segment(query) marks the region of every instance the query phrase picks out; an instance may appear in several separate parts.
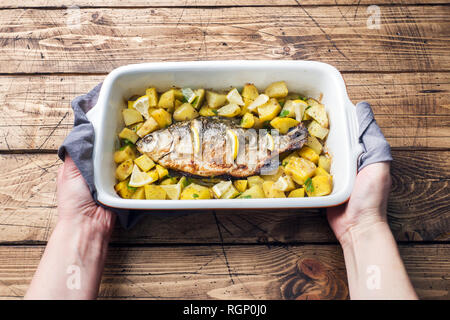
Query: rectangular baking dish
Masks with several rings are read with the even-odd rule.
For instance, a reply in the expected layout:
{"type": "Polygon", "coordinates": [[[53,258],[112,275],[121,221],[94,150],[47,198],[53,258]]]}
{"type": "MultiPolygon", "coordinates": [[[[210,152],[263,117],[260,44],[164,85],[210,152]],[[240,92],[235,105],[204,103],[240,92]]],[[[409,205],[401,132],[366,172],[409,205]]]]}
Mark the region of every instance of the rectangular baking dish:
{"type": "Polygon", "coordinates": [[[343,78],[337,69],[327,64],[310,61],[212,61],[148,63],[124,66],[114,70],[108,75],[103,83],[96,106],[87,113],[88,119],[92,122],[95,132],[95,140],[93,157],[95,185],[99,201],[107,206],[117,208],[152,210],[157,209],[207,209],[218,208],[233,209],[256,208],[301,208],[324,207],[339,205],[348,199],[352,191],[357,171],[357,158],[361,152],[361,148],[357,140],[358,130],[355,107],[348,98],[343,78]],[[240,86],[249,82],[255,84],[261,91],[271,82],[285,80],[290,91],[299,93],[309,97],[317,98],[321,97],[330,119],[330,130],[326,145],[327,150],[332,157],[333,192],[329,195],[322,197],[290,198],[189,200],[144,200],[122,199],[114,191],[116,165],[113,160],[113,154],[118,145],[117,133],[124,127],[120,111],[126,107],[126,100],[134,95],[141,95],[150,86],[156,87],[158,91],[164,91],[173,86],[221,90],[235,86],[240,86]]]}

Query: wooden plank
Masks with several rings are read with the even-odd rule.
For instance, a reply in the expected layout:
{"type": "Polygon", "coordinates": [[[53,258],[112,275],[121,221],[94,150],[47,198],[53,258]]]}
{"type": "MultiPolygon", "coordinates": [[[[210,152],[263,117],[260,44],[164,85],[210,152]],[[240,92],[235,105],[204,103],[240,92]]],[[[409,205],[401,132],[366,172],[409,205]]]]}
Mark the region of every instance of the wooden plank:
{"type": "Polygon", "coordinates": [[[81,72],[92,73],[107,72],[124,64],[155,61],[237,59],[295,59],[318,60],[330,63],[344,71],[369,71],[374,72],[450,70],[450,58],[447,53],[450,25],[448,18],[450,6],[384,6],[381,10],[381,29],[367,29],[368,13],[364,10],[357,10],[359,6],[343,7],[336,6],[320,7],[283,7],[199,8],[83,9],[73,17],[64,10],[18,9],[0,9],[0,73],[34,73],[57,72],[64,73],[81,72]]]}
{"type": "MultiPolygon", "coordinates": [[[[126,231],[117,226],[113,236],[113,242],[125,244],[168,243],[220,243],[219,229],[224,243],[260,243],[279,242],[286,243],[309,242],[334,242],[335,238],[327,223],[324,210],[276,210],[249,210],[244,213],[235,213],[224,210],[194,212],[190,211],[181,211],[174,213],[154,213],[147,216],[136,225],[132,230],[126,231]]],[[[392,166],[393,186],[388,208],[391,227],[396,238],[403,241],[450,241],[450,213],[448,209],[450,205],[450,151],[440,152],[414,151],[394,151],[394,162],[392,166]]],[[[47,241],[56,221],[55,179],[60,162],[54,154],[6,154],[0,156],[2,167],[0,171],[0,203],[2,203],[2,213],[0,217],[0,243],[42,243],[47,241]]]]}
{"type": "MultiPolygon", "coordinates": [[[[419,73],[414,75],[407,73],[381,74],[375,73],[352,73],[344,75],[350,97],[355,102],[365,100],[371,103],[378,120],[392,147],[423,147],[450,148],[449,130],[450,108],[450,81],[447,73],[419,73]]],[[[39,149],[56,150],[72,128],[73,118],[69,103],[74,97],[87,92],[104,79],[104,75],[72,75],[12,76],[0,76],[0,100],[4,102],[0,107],[0,150],[35,150],[39,149]]]]}
{"type": "MultiPolygon", "coordinates": [[[[134,247],[110,248],[100,291],[100,298],[105,299],[121,298],[144,299],[313,299],[341,299],[348,298],[348,291],[345,268],[340,247],[336,245],[312,245],[283,247],[273,246],[216,246],[134,247]]],[[[400,252],[415,289],[421,299],[449,299],[450,276],[450,245],[400,245],[400,252]]],[[[43,247],[0,246],[0,298],[19,298],[24,295],[43,251],[43,247]]]]}
{"type": "MultiPolygon", "coordinates": [[[[5,0],[0,4],[0,8],[20,8],[29,7],[36,8],[40,7],[47,8],[62,8],[74,6],[83,7],[183,7],[200,7],[241,6],[297,6],[296,0],[277,0],[276,2],[268,0],[247,0],[243,1],[229,0],[186,0],[182,1],[170,0],[153,0],[150,2],[146,0],[130,0],[125,2],[118,0],[110,0],[106,4],[104,0],[23,0],[18,3],[17,1],[5,0]]],[[[393,5],[398,4],[398,1],[390,0],[362,0],[358,1],[352,0],[301,0],[300,3],[305,6],[310,5],[356,5],[361,6],[360,10],[365,10],[367,6],[385,4],[393,5]]],[[[402,5],[447,3],[446,0],[403,0],[402,5]]]]}

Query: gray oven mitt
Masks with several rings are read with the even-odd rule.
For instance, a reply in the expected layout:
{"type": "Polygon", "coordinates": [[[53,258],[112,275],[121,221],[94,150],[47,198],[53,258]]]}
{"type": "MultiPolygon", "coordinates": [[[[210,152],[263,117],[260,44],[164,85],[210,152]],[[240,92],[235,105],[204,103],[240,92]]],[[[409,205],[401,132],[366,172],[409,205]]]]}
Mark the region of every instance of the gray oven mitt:
{"type": "Polygon", "coordinates": [[[358,172],[370,164],[379,162],[392,161],[393,159],[391,155],[390,147],[379,127],[375,120],[374,115],[370,106],[368,103],[363,101],[358,103],[356,106],[356,112],[359,128],[359,141],[364,151],[358,159],[358,172]]]}
{"type": "MultiPolygon", "coordinates": [[[[83,176],[87,183],[93,198],[97,204],[116,213],[122,226],[127,229],[131,228],[144,214],[140,211],[119,209],[106,207],[97,201],[97,194],[94,183],[92,153],[93,155],[94,137],[94,128],[87,118],[86,113],[96,104],[102,83],[100,83],[87,94],[76,97],[72,102],[72,108],[74,112],[74,126],[72,130],[66,138],[58,151],[58,155],[64,162],[66,152],[71,157],[83,176]]],[[[359,126],[359,142],[362,146],[364,151],[358,160],[358,171],[372,163],[392,160],[389,146],[375,120],[370,105],[366,102],[361,102],[357,104],[356,110],[359,126]]]]}

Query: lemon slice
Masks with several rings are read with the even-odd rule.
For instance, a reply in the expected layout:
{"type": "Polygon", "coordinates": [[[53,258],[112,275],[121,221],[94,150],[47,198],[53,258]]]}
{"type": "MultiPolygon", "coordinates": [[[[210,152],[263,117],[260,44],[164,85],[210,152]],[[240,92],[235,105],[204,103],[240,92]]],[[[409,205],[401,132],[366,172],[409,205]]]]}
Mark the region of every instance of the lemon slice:
{"type": "Polygon", "coordinates": [[[135,110],[139,111],[142,115],[146,119],[150,118],[149,111],[149,97],[145,95],[139,98],[135,101],[134,102],[132,106],[135,110]]]}
{"type": "Polygon", "coordinates": [[[193,145],[194,153],[197,154],[199,152],[200,148],[200,142],[199,133],[197,127],[192,126],[191,128],[193,139],[193,145]]]}
{"type": "Polygon", "coordinates": [[[182,91],[182,93],[184,97],[187,101],[188,103],[192,103],[194,100],[196,96],[196,95],[192,89],[190,88],[183,88],[182,91]]]}
{"type": "Polygon", "coordinates": [[[140,187],[153,182],[155,181],[150,175],[145,172],[140,171],[140,170],[137,165],[134,165],[129,183],[128,185],[132,187],[140,187]]]}
{"type": "Polygon", "coordinates": [[[269,97],[268,96],[264,94],[260,94],[250,105],[247,106],[248,110],[252,111],[252,112],[257,110],[257,108],[265,104],[269,101],[269,97]]]}
{"type": "Polygon", "coordinates": [[[237,135],[233,130],[229,129],[227,131],[227,135],[231,143],[231,150],[233,158],[234,161],[237,157],[238,152],[239,148],[239,140],[237,135]]]}
{"type": "Polygon", "coordinates": [[[223,181],[218,183],[212,187],[212,190],[216,198],[220,199],[228,190],[232,185],[232,182],[230,181],[223,181]]]}
{"type": "Polygon", "coordinates": [[[274,143],[275,145],[273,137],[268,133],[266,135],[266,141],[268,150],[273,151],[274,149],[274,143]]]}
{"type": "Polygon", "coordinates": [[[226,97],[229,102],[232,103],[239,105],[244,106],[245,104],[241,96],[236,88],[234,88],[228,93],[226,97]]]}
{"type": "Polygon", "coordinates": [[[180,184],[173,184],[171,185],[160,185],[165,191],[168,197],[172,200],[179,200],[180,198],[181,192],[181,188],[182,188],[180,184]]]}

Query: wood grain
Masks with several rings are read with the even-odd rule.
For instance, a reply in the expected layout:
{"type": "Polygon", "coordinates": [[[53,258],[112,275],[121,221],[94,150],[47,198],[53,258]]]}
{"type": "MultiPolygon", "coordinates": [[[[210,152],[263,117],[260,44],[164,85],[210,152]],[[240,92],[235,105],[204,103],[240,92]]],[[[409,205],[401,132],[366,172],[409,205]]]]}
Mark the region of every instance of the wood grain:
{"type": "MultiPolygon", "coordinates": [[[[103,0],[23,0],[19,2],[15,1],[4,1],[0,4],[0,8],[20,8],[29,7],[36,8],[40,7],[49,8],[62,8],[74,6],[83,7],[152,7],[215,7],[230,6],[234,7],[249,6],[297,6],[296,0],[279,0],[275,1],[267,0],[247,0],[243,1],[229,0],[155,0],[150,1],[146,0],[129,0],[125,2],[118,0],[110,0],[106,2],[103,0]]],[[[398,4],[398,1],[390,0],[362,0],[358,1],[352,0],[301,0],[300,3],[304,6],[313,5],[317,6],[324,5],[356,5],[362,7],[358,10],[365,10],[367,6],[374,5],[381,5],[386,4],[393,5],[398,4]]],[[[447,3],[446,0],[403,0],[400,5],[430,4],[447,3]]]]}
{"type": "MultiPolygon", "coordinates": [[[[198,212],[188,211],[149,214],[131,230],[126,231],[117,226],[113,236],[113,242],[125,244],[198,243],[221,243],[220,231],[224,243],[289,243],[334,242],[335,238],[328,226],[324,211],[318,210],[249,210],[244,213],[234,213],[224,210],[198,212]]],[[[393,186],[388,209],[391,227],[397,240],[406,241],[450,241],[450,152],[404,151],[393,151],[394,161],[392,166],[393,186]]],[[[2,213],[0,217],[0,243],[43,243],[47,241],[56,221],[56,172],[61,163],[54,154],[6,154],[0,156],[2,166],[0,170],[0,203],[2,203],[2,213]]]]}
{"type": "MultiPolygon", "coordinates": [[[[407,73],[381,74],[375,73],[350,73],[344,75],[350,97],[355,102],[365,100],[371,103],[377,119],[392,147],[421,147],[450,148],[450,81],[447,73],[419,73],[414,75],[407,73]]],[[[12,75],[10,76],[0,76],[0,100],[4,102],[0,107],[0,151],[17,150],[56,150],[72,128],[73,118],[69,103],[74,97],[87,92],[104,79],[104,75],[64,75],[22,76],[12,75]]]]}
{"type": "MultiPolygon", "coordinates": [[[[134,247],[110,248],[100,291],[100,298],[105,299],[123,298],[142,299],[322,299],[341,299],[348,298],[348,292],[345,269],[340,247],[336,245],[273,246],[216,246],[152,247],[134,247]]],[[[450,262],[447,258],[450,254],[450,245],[400,245],[400,252],[411,280],[418,294],[421,299],[448,299],[450,284],[450,262]]],[[[0,248],[0,298],[21,298],[26,290],[43,251],[43,247],[9,246],[0,248]]]]}
{"type": "Polygon", "coordinates": [[[71,73],[93,73],[108,72],[123,64],[156,61],[237,59],[295,59],[318,60],[331,63],[343,71],[391,72],[396,71],[450,71],[450,57],[447,53],[450,25],[449,16],[450,6],[431,6],[383,6],[382,11],[381,29],[367,29],[368,13],[364,10],[357,10],[359,6],[341,7],[337,6],[319,7],[280,7],[272,9],[266,7],[184,8],[99,9],[81,9],[79,23],[73,23],[74,17],[65,10],[17,9],[0,9],[0,73],[44,73],[48,72],[71,73]]]}

